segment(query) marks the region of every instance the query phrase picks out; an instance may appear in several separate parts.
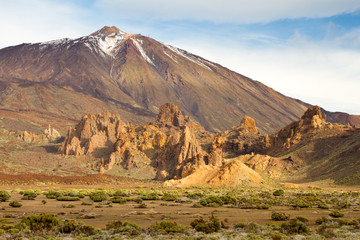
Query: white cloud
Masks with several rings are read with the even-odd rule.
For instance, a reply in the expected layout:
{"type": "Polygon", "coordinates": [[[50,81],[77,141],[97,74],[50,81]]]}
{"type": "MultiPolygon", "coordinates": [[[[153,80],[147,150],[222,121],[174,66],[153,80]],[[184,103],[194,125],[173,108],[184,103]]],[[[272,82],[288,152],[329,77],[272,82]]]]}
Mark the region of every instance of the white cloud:
{"type": "Polygon", "coordinates": [[[20,44],[24,42],[36,42],[45,41],[67,37],[79,37],[83,33],[89,34],[93,29],[82,20],[86,17],[86,12],[76,6],[65,1],[43,0],[12,0],[10,1],[1,1],[0,14],[0,26],[1,32],[0,47],[7,47],[5,46],[20,44]]]}
{"type": "Polygon", "coordinates": [[[205,0],[137,0],[96,0],[95,5],[100,8],[116,15],[120,18],[138,18],[146,20],[152,19],[163,20],[181,20],[186,19],[200,21],[208,21],[220,23],[228,22],[239,23],[270,22],[271,21],[289,18],[314,18],[327,17],[343,13],[353,12],[360,9],[360,1],[356,0],[261,0],[213,0],[211,1],[205,0]]]}

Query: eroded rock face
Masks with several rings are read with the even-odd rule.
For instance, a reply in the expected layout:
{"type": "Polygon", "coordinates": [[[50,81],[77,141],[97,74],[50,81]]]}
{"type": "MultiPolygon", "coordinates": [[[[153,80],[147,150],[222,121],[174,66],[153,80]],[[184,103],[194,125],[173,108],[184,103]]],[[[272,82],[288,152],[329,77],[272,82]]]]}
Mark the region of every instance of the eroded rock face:
{"type": "Polygon", "coordinates": [[[309,134],[325,127],[332,128],[332,124],[327,122],[326,121],[326,115],[322,113],[322,112],[319,106],[315,106],[308,109],[304,114],[299,121],[294,122],[276,132],[275,134],[271,135],[269,139],[265,139],[268,149],[276,147],[281,147],[284,149],[288,149],[293,146],[297,144],[302,140],[304,135],[309,134]]]}
{"type": "Polygon", "coordinates": [[[165,147],[160,150],[158,154],[158,158],[156,159],[157,169],[157,174],[156,178],[160,180],[165,179],[164,176],[172,178],[182,178],[189,175],[197,168],[201,165],[205,165],[204,157],[205,153],[201,148],[197,140],[193,131],[189,126],[185,126],[179,134],[179,132],[169,136],[166,143],[165,147]]]}
{"type": "Polygon", "coordinates": [[[28,143],[43,143],[54,142],[58,141],[61,136],[59,132],[55,129],[51,127],[51,125],[49,125],[49,127],[46,129],[45,129],[43,134],[38,135],[31,132],[24,131],[23,133],[18,136],[18,138],[28,143]]]}
{"type": "Polygon", "coordinates": [[[112,152],[108,161],[105,161],[103,168],[106,170],[111,170],[115,164],[125,169],[140,168],[150,165],[156,169],[156,174],[154,177],[159,180],[171,178],[181,178],[190,174],[200,165],[205,164],[204,159],[205,153],[201,148],[192,129],[192,125],[187,123],[188,119],[184,117],[175,105],[171,104],[166,104],[161,107],[157,122],[153,125],[149,125],[133,127],[126,127],[124,132],[121,133],[115,144],[112,152]]]}
{"type": "Polygon", "coordinates": [[[182,126],[189,122],[189,118],[188,117],[184,117],[178,107],[173,103],[166,103],[160,107],[160,109],[156,123],[161,126],[163,126],[167,124],[169,125],[178,126],[182,126]]]}
{"type": "Polygon", "coordinates": [[[121,120],[120,116],[116,114],[113,114],[107,111],[101,113],[85,115],[81,120],[76,126],[75,129],[69,129],[69,130],[62,145],[59,149],[60,153],[68,155],[78,155],[89,154],[93,152],[98,149],[106,147],[111,147],[115,142],[118,138],[123,130],[124,124],[121,120]]]}

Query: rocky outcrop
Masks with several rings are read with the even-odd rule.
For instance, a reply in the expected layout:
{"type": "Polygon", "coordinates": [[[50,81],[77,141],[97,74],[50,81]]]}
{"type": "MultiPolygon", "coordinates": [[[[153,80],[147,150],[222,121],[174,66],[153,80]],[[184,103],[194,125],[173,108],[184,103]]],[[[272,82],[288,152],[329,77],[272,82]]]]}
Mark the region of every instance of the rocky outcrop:
{"type": "Polygon", "coordinates": [[[28,143],[40,143],[57,142],[61,137],[60,133],[55,129],[51,127],[51,125],[49,125],[49,127],[46,129],[45,129],[43,134],[35,134],[31,132],[24,131],[23,133],[18,136],[18,138],[28,143]]]}
{"type": "Polygon", "coordinates": [[[266,148],[270,150],[275,148],[280,149],[288,149],[297,144],[303,139],[304,135],[313,135],[321,129],[326,128],[333,128],[334,124],[326,122],[326,116],[321,110],[319,106],[315,106],[308,109],[304,114],[299,121],[294,122],[276,132],[276,133],[271,135],[266,139],[264,139],[266,146],[266,148]]]}
{"type": "Polygon", "coordinates": [[[184,117],[178,107],[173,103],[166,103],[160,107],[160,109],[156,123],[160,126],[170,125],[175,126],[184,126],[188,121],[189,123],[189,117],[184,117]]]}
{"type": "Polygon", "coordinates": [[[76,126],[75,129],[70,128],[61,147],[59,148],[59,152],[63,154],[69,155],[73,155],[80,156],[78,155],[88,154],[92,153],[98,149],[107,147],[111,147],[116,141],[120,135],[124,128],[124,124],[121,120],[120,116],[116,114],[113,114],[107,111],[101,113],[85,115],[81,120],[76,126]]]}
{"type": "Polygon", "coordinates": [[[204,156],[206,155],[199,144],[188,118],[183,116],[175,104],[168,103],[161,106],[158,118],[155,124],[134,127],[130,126],[125,127],[123,132],[119,136],[113,148],[113,151],[108,159],[100,168],[104,171],[110,170],[116,165],[124,169],[142,168],[147,166],[151,166],[156,169],[156,174],[154,177],[159,180],[171,178],[181,178],[190,174],[198,167],[205,164],[204,156]]]}
{"type": "Polygon", "coordinates": [[[182,178],[189,175],[195,171],[198,167],[205,164],[204,158],[205,152],[201,148],[197,140],[193,131],[190,126],[185,126],[181,131],[169,136],[166,143],[165,147],[159,151],[158,156],[156,160],[157,172],[156,179],[163,180],[167,178],[182,178]]]}
{"type": "Polygon", "coordinates": [[[234,127],[230,130],[218,135],[210,145],[210,150],[209,161],[215,162],[215,165],[221,165],[221,157],[227,157],[225,158],[233,157],[244,154],[248,154],[254,152],[260,152],[262,147],[261,145],[262,139],[262,135],[258,131],[256,127],[255,120],[248,116],[246,116],[241,120],[240,125],[234,127]]]}

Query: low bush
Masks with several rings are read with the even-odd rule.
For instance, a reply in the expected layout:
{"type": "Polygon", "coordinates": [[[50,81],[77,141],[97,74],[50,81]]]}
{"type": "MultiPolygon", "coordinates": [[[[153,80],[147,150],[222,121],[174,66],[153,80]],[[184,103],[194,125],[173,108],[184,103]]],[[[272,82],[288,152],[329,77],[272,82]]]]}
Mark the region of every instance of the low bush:
{"type": "Polygon", "coordinates": [[[78,225],[78,223],[74,220],[65,220],[60,223],[58,228],[61,233],[65,233],[68,234],[73,232],[77,229],[78,225]]]}
{"type": "Polygon", "coordinates": [[[308,201],[305,199],[299,198],[301,199],[298,199],[291,203],[290,206],[294,207],[295,208],[311,208],[312,206],[312,204],[308,201]]]}
{"type": "Polygon", "coordinates": [[[323,209],[329,209],[330,208],[329,205],[325,204],[327,203],[322,202],[318,204],[318,208],[323,209]]]}
{"type": "Polygon", "coordinates": [[[241,228],[241,229],[245,228],[246,224],[242,222],[240,222],[236,224],[235,223],[234,228],[241,228]]]}
{"type": "Polygon", "coordinates": [[[138,225],[134,223],[126,222],[123,223],[119,220],[106,224],[106,229],[111,231],[113,233],[120,233],[132,236],[137,235],[139,235],[142,231],[142,230],[138,225]]]}
{"type": "Polygon", "coordinates": [[[78,201],[79,199],[79,197],[65,196],[60,196],[55,199],[58,201],[78,201]]]}
{"type": "Polygon", "coordinates": [[[152,193],[145,194],[140,196],[141,199],[144,200],[158,200],[159,198],[157,193],[155,192],[150,192],[152,193]]]}
{"type": "Polygon", "coordinates": [[[63,194],[61,192],[52,190],[49,190],[49,191],[45,193],[45,196],[49,199],[55,199],[61,196],[63,196],[63,194]]]}
{"type": "Polygon", "coordinates": [[[35,231],[33,232],[44,230],[49,230],[53,229],[58,226],[60,222],[58,218],[57,218],[52,214],[42,213],[44,214],[36,215],[31,215],[26,217],[21,220],[20,224],[23,224],[29,227],[31,231],[35,231]]]}
{"type": "Polygon", "coordinates": [[[196,231],[200,231],[206,233],[210,233],[217,232],[223,227],[223,223],[215,216],[212,215],[209,219],[209,221],[206,221],[201,217],[192,221],[190,224],[190,226],[194,228],[196,231]]]}
{"type": "Polygon", "coordinates": [[[329,213],[329,217],[330,216],[334,218],[339,218],[344,216],[344,213],[339,211],[333,211],[329,213]]]}
{"type": "Polygon", "coordinates": [[[284,190],[280,189],[277,190],[276,189],[273,193],[273,196],[283,196],[284,194],[284,190]]]}
{"type": "Polygon", "coordinates": [[[185,231],[186,229],[187,228],[183,225],[175,223],[177,222],[171,221],[162,221],[150,226],[149,229],[151,231],[155,231],[161,233],[180,233],[185,231]]]}
{"type": "Polygon", "coordinates": [[[9,206],[16,208],[18,208],[22,206],[22,204],[16,201],[13,201],[9,203],[9,206]]]}
{"type": "Polygon", "coordinates": [[[27,190],[23,192],[23,195],[22,200],[35,200],[35,199],[39,194],[32,190],[27,190]]]}
{"type": "Polygon", "coordinates": [[[199,201],[199,202],[202,206],[211,207],[218,207],[224,205],[224,203],[221,198],[222,197],[216,196],[211,196],[204,198],[199,201]]]}
{"type": "Polygon", "coordinates": [[[11,198],[10,194],[6,191],[0,191],[0,202],[4,202],[10,199],[11,198]]]}
{"type": "Polygon", "coordinates": [[[277,221],[284,221],[288,220],[290,216],[287,214],[283,212],[278,212],[274,211],[273,213],[272,211],[271,219],[277,221]]]}
{"type": "Polygon", "coordinates": [[[305,223],[296,219],[292,219],[288,222],[290,223],[283,223],[281,226],[281,231],[286,234],[305,234],[309,233],[310,230],[309,229],[305,223]]]}
{"type": "Polygon", "coordinates": [[[89,195],[90,199],[94,201],[95,202],[100,202],[104,201],[108,199],[108,196],[106,192],[102,191],[96,191],[98,192],[94,192],[89,195]]]}

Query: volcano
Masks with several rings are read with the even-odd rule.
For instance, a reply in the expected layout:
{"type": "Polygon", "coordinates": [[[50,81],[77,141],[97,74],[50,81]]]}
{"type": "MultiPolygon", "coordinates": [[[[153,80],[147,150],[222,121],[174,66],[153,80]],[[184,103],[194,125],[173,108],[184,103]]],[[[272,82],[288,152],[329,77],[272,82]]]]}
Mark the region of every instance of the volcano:
{"type": "MultiPolygon", "coordinates": [[[[0,113],[2,126],[14,130],[29,130],[36,131],[50,123],[60,130],[65,130],[85,114],[108,110],[121,115],[124,120],[139,123],[144,123],[154,120],[161,105],[167,102],[174,102],[183,113],[209,130],[216,132],[225,130],[239,124],[240,120],[246,115],[255,119],[261,132],[270,133],[298,119],[310,105],[283,95],[259,82],[232,71],[224,67],[183,50],[138,34],[128,34],[115,27],[106,26],[90,35],[74,39],[66,38],[42,43],[24,44],[8,47],[0,50],[0,113]]],[[[334,121],[360,123],[360,117],[341,113],[334,114],[327,112],[334,121]]]]}

